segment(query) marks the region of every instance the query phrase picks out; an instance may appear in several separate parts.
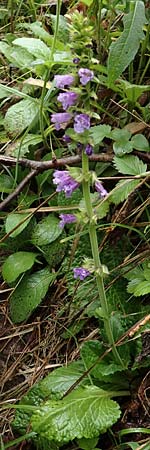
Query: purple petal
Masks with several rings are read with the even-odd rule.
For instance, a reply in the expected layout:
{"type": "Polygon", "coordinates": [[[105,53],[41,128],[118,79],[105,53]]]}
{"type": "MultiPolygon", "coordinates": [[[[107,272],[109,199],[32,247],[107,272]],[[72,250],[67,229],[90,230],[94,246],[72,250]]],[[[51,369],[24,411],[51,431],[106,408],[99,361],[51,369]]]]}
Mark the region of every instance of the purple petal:
{"type": "Polygon", "coordinates": [[[88,69],[84,68],[80,68],[78,72],[79,78],[80,76],[80,81],[82,85],[86,85],[88,82],[92,80],[94,76],[94,72],[88,69]]]}
{"type": "Polygon", "coordinates": [[[82,281],[87,277],[91,275],[91,274],[87,269],[80,267],[75,268],[73,269],[74,275],[75,280],[77,278],[78,278],[82,281]]]}
{"type": "Polygon", "coordinates": [[[74,80],[74,76],[70,75],[55,75],[54,78],[55,83],[57,88],[63,89],[66,86],[71,86],[73,84],[74,80]]]}
{"type": "Polygon", "coordinates": [[[90,117],[86,114],[78,114],[80,115],[76,115],[74,121],[74,131],[79,134],[84,132],[85,130],[90,128],[90,117]]]}
{"type": "Polygon", "coordinates": [[[95,183],[95,189],[98,190],[96,191],[100,193],[100,197],[102,198],[106,197],[106,196],[108,193],[104,187],[103,186],[101,182],[97,181],[95,183]]]}
{"type": "Polygon", "coordinates": [[[68,224],[76,222],[76,216],[72,214],[60,214],[59,216],[61,220],[59,224],[60,227],[63,228],[64,228],[65,225],[68,224]]]}

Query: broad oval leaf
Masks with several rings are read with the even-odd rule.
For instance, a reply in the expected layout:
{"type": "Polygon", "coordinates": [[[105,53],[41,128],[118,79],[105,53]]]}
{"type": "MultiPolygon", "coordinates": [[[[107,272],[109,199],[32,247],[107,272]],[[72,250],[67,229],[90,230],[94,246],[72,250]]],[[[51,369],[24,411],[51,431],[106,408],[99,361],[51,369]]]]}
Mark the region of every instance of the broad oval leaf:
{"type": "Polygon", "coordinates": [[[6,233],[10,233],[10,237],[14,238],[22,232],[26,227],[30,221],[31,219],[31,215],[29,218],[29,214],[18,214],[12,213],[8,215],[6,220],[5,227],[6,233]],[[15,228],[16,228],[12,233],[10,232],[15,228]]]}
{"type": "Polygon", "coordinates": [[[31,238],[31,242],[35,245],[40,247],[41,246],[49,244],[54,241],[61,235],[62,231],[62,230],[59,225],[59,221],[54,215],[50,214],[45,218],[38,223],[34,230],[31,238]]]}
{"type": "Polygon", "coordinates": [[[33,99],[29,98],[30,99],[24,99],[17,103],[11,106],[8,110],[5,116],[4,122],[4,126],[6,130],[7,131],[15,136],[25,130],[28,126],[32,126],[32,122],[38,118],[39,111],[39,107],[38,102],[33,99]]]}
{"type": "Polygon", "coordinates": [[[124,24],[124,30],[120,36],[115,43],[111,44],[109,56],[108,61],[108,78],[110,87],[114,82],[122,73],[126,69],[130,63],[134,58],[138,50],[140,43],[144,38],[143,28],[145,23],[147,22],[145,15],[145,9],[143,1],[138,0],[140,1],[136,1],[129,14],[125,15],[123,20],[124,24]]]}
{"type": "Polygon", "coordinates": [[[13,44],[24,48],[35,57],[44,59],[45,60],[49,59],[50,57],[51,52],[50,50],[44,42],[39,39],[35,38],[32,38],[24,37],[22,38],[18,38],[13,41],[13,44]]]}
{"type": "Polygon", "coordinates": [[[140,134],[135,134],[137,135],[133,136],[131,140],[133,148],[141,151],[150,152],[150,146],[148,141],[144,135],[140,134]]]}
{"type": "Polygon", "coordinates": [[[33,265],[35,261],[36,258],[36,254],[31,252],[21,252],[21,251],[13,254],[8,257],[5,261],[2,267],[2,272],[3,278],[8,282],[6,283],[11,283],[16,280],[21,273],[25,272],[30,269],[33,265]]]}
{"type": "Polygon", "coordinates": [[[34,310],[40,303],[45,296],[50,284],[54,280],[56,275],[49,272],[48,267],[42,270],[35,273],[31,275],[26,275],[17,287],[13,293],[10,299],[10,312],[11,318],[14,323],[19,323],[27,319],[31,314],[34,310]]]}
{"type": "Polygon", "coordinates": [[[95,386],[88,386],[86,387],[80,387],[69,394],[61,400],[55,401],[48,401],[37,410],[36,414],[33,415],[31,419],[32,428],[37,434],[50,440],[53,440],[60,443],[64,443],[77,438],[79,439],[83,437],[87,438],[93,438],[104,432],[115,423],[120,416],[120,409],[118,404],[114,401],[110,399],[112,393],[102,390],[95,386]]]}

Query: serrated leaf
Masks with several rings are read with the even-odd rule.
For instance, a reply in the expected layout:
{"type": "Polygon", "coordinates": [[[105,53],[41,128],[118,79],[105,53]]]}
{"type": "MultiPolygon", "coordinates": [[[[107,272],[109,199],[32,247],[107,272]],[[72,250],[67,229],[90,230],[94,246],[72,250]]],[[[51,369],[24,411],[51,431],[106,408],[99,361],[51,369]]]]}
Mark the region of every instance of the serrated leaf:
{"type": "MultiPolygon", "coordinates": [[[[39,382],[34,385],[27,394],[20,401],[20,405],[32,405],[39,406],[42,402],[52,398],[58,399],[62,398],[67,391],[81,376],[84,372],[85,369],[83,364],[79,360],[79,362],[75,361],[66,367],[61,367],[54,370],[50,373],[43,379],[39,382]]],[[[31,415],[31,412],[26,412],[21,409],[16,411],[15,415],[15,419],[13,422],[13,427],[19,431],[23,433],[26,429],[29,424],[30,419],[31,415]]],[[[89,378],[85,377],[80,384],[81,385],[88,384],[89,378]]]]}
{"type": "Polygon", "coordinates": [[[28,318],[39,304],[40,304],[42,300],[45,296],[49,287],[50,283],[52,283],[55,278],[55,274],[50,273],[48,267],[42,270],[35,273],[31,275],[26,275],[17,287],[13,293],[10,299],[10,314],[11,318],[14,323],[19,323],[23,321],[28,319],[28,318]]]}
{"type": "Polygon", "coordinates": [[[11,156],[19,157],[23,157],[25,155],[29,152],[30,146],[34,146],[42,142],[42,137],[39,135],[31,134],[29,134],[23,138],[19,139],[12,143],[7,145],[7,154],[11,154],[11,156]]]}
{"type": "Polygon", "coordinates": [[[111,129],[110,125],[105,125],[105,124],[103,125],[99,125],[92,127],[91,127],[90,131],[90,135],[93,140],[94,145],[96,145],[102,142],[105,137],[111,137],[111,129]]]}
{"type": "Polygon", "coordinates": [[[110,399],[110,393],[95,386],[89,386],[84,388],[80,387],[69,394],[61,400],[55,401],[49,401],[39,408],[36,413],[32,416],[31,421],[32,429],[41,436],[46,437],[49,441],[53,440],[60,443],[64,443],[77,438],[93,438],[106,431],[106,429],[112,426],[120,416],[120,411],[119,406],[117,403],[110,399]]]}
{"type": "Polygon", "coordinates": [[[125,15],[123,20],[124,26],[124,30],[120,36],[115,43],[111,44],[109,56],[108,61],[108,80],[110,86],[117,79],[133,60],[138,50],[141,40],[143,40],[145,36],[143,30],[144,25],[147,21],[145,15],[145,11],[144,2],[140,1],[136,1],[129,14],[125,15]]]}
{"type": "Polygon", "coordinates": [[[120,180],[115,187],[109,197],[109,200],[115,204],[116,205],[117,205],[122,202],[127,198],[129,194],[135,190],[139,183],[139,180],[120,180]]]}
{"type": "Polygon", "coordinates": [[[106,200],[102,200],[95,209],[96,209],[96,214],[99,220],[100,219],[101,219],[105,217],[109,210],[110,204],[109,200],[105,199],[106,200]]]}
{"type": "Polygon", "coordinates": [[[24,37],[22,38],[18,38],[13,41],[13,45],[16,45],[24,48],[35,57],[39,59],[41,58],[45,60],[48,60],[50,57],[51,52],[50,50],[44,42],[39,39],[33,38],[24,37]]]}
{"type": "Polygon", "coordinates": [[[147,165],[142,162],[137,156],[129,155],[130,156],[126,155],[120,158],[116,156],[113,158],[115,168],[121,173],[126,175],[139,175],[145,173],[147,169],[147,165]]]}
{"type": "Polygon", "coordinates": [[[8,257],[5,261],[2,267],[2,273],[4,280],[8,282],[6,283],[11,283],[16,280],[21,273],[25,272],[30,269],[33,265],[35,261],[36,257],[36,254],[31,252],[16,252],[8,257]]]}
{"type": "Polygon", "coordinates": [[[30,99],[24,99],[17,103],[11,106],[7,111],[4,121],[4,126],[7,132],[12,133],[15,137],[18,133],[19,134],[25,130],[28,126],[32,125],[33,121],[37,120],[39,113],[39,109],[38,100],[36,103],[34,99],[28,98],[30,99]]]}
{"type": "Polygon", "coordinates": [[[9,235],[13,238],[14,238],[20,234],[27,226],[31,219],[31,215],[29,218],[29,214],[20,214],[10,213],[7,217],[6,221],[5,226],[6,233],[10,233],[16,226],[17,228],[9,235]],[[21,223],[22,222],[24,223],[21,223]]]}
{"type": "Polygon", "coordinates": [[[13,177],[12,179],[9,175],[3,174],[1,174],[0,177],[0,192],[6,193],[10,193],[12,190],[14,182],[13,177]]]}
{"type": "MultiPolygon", "coordinates": [[[[105,359],[97,363],[95,367],[90,372],[93,377],[97,379],[101,380],[105,379],[106,383],[108,381],[108,377],[111,375],[115,373],[123,370],[121,366],[112,361],[111,362],[108,355],[105,359]],[[107,376],[107,381],[106,379],[107,376]]],[[[91,341],[84,343],[82,347],[81,352],[82,357],[87,369],[88,369],[93,365],[103,352],[103,349],[101,343],[97,340],[93,341],[91,341]]]]}
{"type": "Polygon", "coordinates": [[[50,214],[36,225],[31,238],[31,242],[35,245],[40,247],[51,243],[57,239],[61,234],[62,230],[59,225],[60,221],[54,215],[50,214]]]}
{"type": "Polygon", "coordinates": [[[137,100],[140,96],[143,93],[147,91],[149,92],[150,90],[150,85],[137,85],[129,83],[127,80],[121,80],[123,79],[119,80],[125,94],[129,102],[136,103],[137,100]]]}
{"type": "Polygon", "coordinates": [[[146,280],[137,285],[134,291],[134,295],[137,296],[145,295],[149,293],[150,293],[150,281],[146,281],[146,280]]]}
{"type": "Polygon", "coordinates": [[[138,135],[133,136],[131,140],[133,148],[140,151],[150,152],[150,146],[148,141],[145,136],[141,134],[136,134],[138,135]]]}

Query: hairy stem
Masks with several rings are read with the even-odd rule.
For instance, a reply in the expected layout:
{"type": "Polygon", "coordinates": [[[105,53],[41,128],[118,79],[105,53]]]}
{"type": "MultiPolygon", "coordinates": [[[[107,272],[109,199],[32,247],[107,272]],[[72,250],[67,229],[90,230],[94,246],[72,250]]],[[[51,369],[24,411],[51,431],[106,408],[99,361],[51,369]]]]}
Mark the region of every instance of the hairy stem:
{"type": "Polygon", "coordinates": [[[98,243],[96,229],[96,225],[93,219],[93,211],[90,194],[90,184],[89,163],[87,155],[83,151],[82,155],[82,159],[83,181],[83,192],[86,208],[87,213],[89,220],[89,233],[92,252],[93,260],[94,261],[95,273],[100,302],[104,324],[105,330],[109,344],[112,348],[113,355],[117,363],[124,366],[120,356],[114,342],[114,340],[110,322],[109,311],[107,300],[104,287],[103,278],[102,266],[99,255],[98,243]]]}

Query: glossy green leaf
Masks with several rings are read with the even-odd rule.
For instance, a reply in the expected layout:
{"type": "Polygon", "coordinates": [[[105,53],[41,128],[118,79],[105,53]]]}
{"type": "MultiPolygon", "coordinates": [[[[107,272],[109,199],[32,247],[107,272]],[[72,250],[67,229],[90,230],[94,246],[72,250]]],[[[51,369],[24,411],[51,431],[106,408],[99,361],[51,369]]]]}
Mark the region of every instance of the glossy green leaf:
{"type": "Polygon", "coordinates": [[[117,79],[133,60],[139,48],[141,40],[143,40],[145,36],[143,30],[144,25],[147,21],[145,15],[145,9],[143,1],[140,0],[135,2],[130,11],[126,16],[125,14],[123,19],[124,25],[124,30],[119,38],[111,45],[110,50],[108,61],[108,80],[110,86],[117,79]]]}
{"type": "Polygon", "coordinates": [[[3,278],[8,282],[6,283],[11,283],[16,280],[21,273],[25,272],[30,269],[33,265],[35,261],[36,258],[36,254],[31,252],[21,252],[21,251],[13,254],[8,257],[5,261],[2,267],[2,272],[3,278]]]}
{"type": "Polygon", "coordinates": [[[10,193],[12,190],[14,182],[13,178],[11,176],[4,174],[0,174],[0,192],[6,193],[10,193]]]}
{"type": "Polygon", "coordinates": [[[32,235],[31,240],[33,244],[40,247],[49,244],[54,241],[61,235],[62,231],[62,230],[59,225],[60,222],[52,213],[38,223],[35,228],[32,235]]]}
{"type": "Polygon", "coordinates": [[[110,399],[111,395],[110,392],[105,391],[95,386],[89,386],[85,387],[80,387],[69,394],[61,400],[55,401],[49,401],[39,408],[36,413],[32,416],[31,421],[32,429],[40,435],[50,440],[53,440],[60,443],[64,443],[77,438],[93,438],[106,431],[106,429],[112,426],[120,416],[120,411],[119,406],[117,403],[110,399]]]}
{"type": "Polygon", "coordinates": [[[11,106],[7,111],[4,121],[4,126],[7,132],[12,133],[14,136],[21,133],[23,131],[29,126],[33,124],[32,123],[35,119],[37,120],[39,112],[39,107],[38,102],[33,99],[29,98],[30,99],[24,99],[17,103],[11,106]]]}
{"type": "Polygon", "coordinates": [[[147,169],[147,165],[142,162],[137,156],[129,155],[130,156],[126,155],[120,158],[116,156],[114,158],[114,165],[117,170],[121,173],[126,175],[139,175],[145,173],[147,169]]]}
{"type": "Polygon", "coordinates": [[[48,267],[42,270],[35,273],[31,275],[26,275],[19,284],[13,293],[10,299],[10,312],[11,318],[14,323],[19,323],[25,320],[27,320],[36,307],[40,304],[42,300],[45,296],[49,287],[50,283],[52,283],[55,278],[55,274],[50,273],[48,267]]]}
{"type": "Polygon", "coordinates": [[[20,214],[10,213],[7,217],[6,221],[5,226],[6,233],[10,233],[16,226],[17,228],[9,235],[13,238],[20,234],[27,226],[31,219],[31,217],[29,217],[29,214],[20,214]]]}

